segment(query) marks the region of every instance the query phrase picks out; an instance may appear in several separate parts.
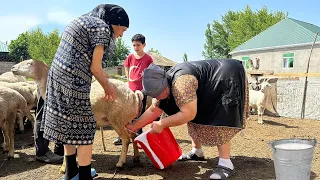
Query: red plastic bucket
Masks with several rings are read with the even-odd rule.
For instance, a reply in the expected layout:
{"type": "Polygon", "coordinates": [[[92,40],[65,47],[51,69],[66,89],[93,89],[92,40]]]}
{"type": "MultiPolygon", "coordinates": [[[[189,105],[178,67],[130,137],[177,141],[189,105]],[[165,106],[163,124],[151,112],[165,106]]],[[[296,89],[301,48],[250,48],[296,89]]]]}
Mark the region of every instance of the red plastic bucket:
{"type": "Polygon", "coordinates": [[[173,135],[169,128],[165,128],[160,134],[151,134],[149,133],[151,129],[148,130],[142,133],[142,134],[135,138],[134,143],[139,144],[138,146],[141,150],[142,148],[148,156],[156,167],[158,169],[163,169],[169,166],[173,163],[178,160],[178,158],[182,155],[182,151],[176,140],[173,135]]]}

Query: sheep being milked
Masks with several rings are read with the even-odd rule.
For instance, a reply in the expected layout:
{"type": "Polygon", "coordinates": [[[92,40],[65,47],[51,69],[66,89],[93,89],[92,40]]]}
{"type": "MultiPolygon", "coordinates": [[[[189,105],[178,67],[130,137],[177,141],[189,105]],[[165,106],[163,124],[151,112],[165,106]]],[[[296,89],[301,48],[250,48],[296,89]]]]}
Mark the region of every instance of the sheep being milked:
{"type": "MultiPolygon", "coordinates": [[[[98,81],[94,81],[91,85],[91,91],[90,96],[92,108],[97,125],[97,127],[105,127],[111,125],[120,137],[122,140],[122,150],[119,161],[116,166],[121,168],[126,161],[126,157],[130,140],[130,136],[125,127],[126,123],[127,124],[139,115],[142,108],[143,95],[140,91],[136,91],[135,93],[128,88],[127,84],[119,80],[113,79],[109,79],[109,83],[114,87],[118,98],[114,101],[106,101],[103,99],[104,95],[104,91],[102,87],[98,81]]],[[[45,100],[47,76],[49,68],[44,62],[37,60],[30,59],[21,62],[12,67],[12,71],[14,74],[29,77],[35,80],[41,93],[41,95],[45,100]]],[[[138,150],[136,146],[134,146],[134,161],[139,161],[139,157],[138,150]]],[[[60,170],[64,172],[65,163],[60,170]]]]}

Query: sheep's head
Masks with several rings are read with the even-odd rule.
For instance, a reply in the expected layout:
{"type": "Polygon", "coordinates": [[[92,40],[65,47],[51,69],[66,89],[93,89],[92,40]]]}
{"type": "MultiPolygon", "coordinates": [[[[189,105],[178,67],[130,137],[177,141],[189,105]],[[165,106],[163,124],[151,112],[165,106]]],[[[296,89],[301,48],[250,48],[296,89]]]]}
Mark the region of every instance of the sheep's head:
{"type": "Polygon", "coordinates": [[[29,60],[25,60],[17,64],[12,67],[11,72],[16,75],[20,75],[29,78],[37,79],[40,71],[42,70],[47,71],[48,71],[48,66],[43,62],[38,60],[28,59],[29,60]]]}

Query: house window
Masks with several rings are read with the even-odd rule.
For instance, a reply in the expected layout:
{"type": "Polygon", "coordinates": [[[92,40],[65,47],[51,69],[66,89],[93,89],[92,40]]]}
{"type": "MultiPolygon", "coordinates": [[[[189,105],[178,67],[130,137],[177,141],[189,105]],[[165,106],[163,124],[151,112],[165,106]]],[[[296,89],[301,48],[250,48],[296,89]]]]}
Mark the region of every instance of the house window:
{"type": "Polygon", "coordinates": [[[287,54],[283,54],[283,68],[293,68],[294,58],[294,53],[285,53],[287,54]]]}
{"type": "Polygon", "coordinates": [[[244,57],[242,57],[242,63],[246,69],[249,69],[250,68],[249,61],[250,58],[246,56],[244,57]]]}

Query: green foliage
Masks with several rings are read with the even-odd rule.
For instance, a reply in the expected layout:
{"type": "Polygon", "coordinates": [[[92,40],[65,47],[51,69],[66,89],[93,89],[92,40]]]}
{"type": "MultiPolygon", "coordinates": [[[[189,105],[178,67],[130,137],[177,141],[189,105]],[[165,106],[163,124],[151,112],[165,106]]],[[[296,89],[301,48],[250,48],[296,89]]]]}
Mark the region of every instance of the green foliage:
{"type": "Polygon", "coordinates": [[[116,45],[115,54],[113,58],[107,61],[107,65],[108,67],[117,66],[121,63],[126,59],[130,52],[130,47],[126,45],[122,39],[123,38],[118,38],[116,41],[116,45]]]}
{"type": "MultiPolygon", "coordinates": [[[[50,66],[53,60],[61,40],[58,29],[56,29],[46,35],[39,27],[37,29],[27,32],[20,34],[17,39],[13,40],[9,46],[10,55],[14,56],[15,60],[19,63],[21,56],[23,60],[30,59],[30,58],[39,60],[43,61],[50,66]]],[[[130,52],[130,48],[125,45],[124,41],[119,37],[116,42],[116,48],[114,57],[108,61],[107,65],[108,67],[115,66],[124,61],[130,52]]]]}
{"type": "Polygon", "coordinates": [[[61,38],[60,38],[58,30],[54,30],[53,32],[46,34],[44,34],[40,28],[27,32],[25,32],[21,34],[14,40],[10,43],[9,48],[10,54],[14,57],[17,62],[20,61],[20,57],[24,60],[32,58],[33,59],[41,60],[50,65],[53,59],[60,42],[61,38]]]}
{"type": "Polygon", "coordinates": [[[183,61],[186,62],[188,61],[188,58],[186,53],[184,53],[183,57],[183,61]]]}
{"type": "Polygon", "coordinates": [[[29,36],[28,32],[24,32],[26,33],[21,33],[16,39],[10,42],[9,47],[9,56],[10,54],[13,58],[14,57],[15,62],[19,62],[21,57],[23,58],[21,59],[29,59],[32,57],[29,55],[28,48],[28,36],[29,36]]]}
{"type": "Polygon", "coordinates": [[[44,61],[44,62],[50,66],[52,62],[60,42],[61,38],[59,34],[58,30],[54,30],[54,31],[48,34],[44,34],[40,28],[37,29],[32,31],[31,30],[29,37],[28,44],[29,42],[28,51],[32,59],[36,59],[44,61]]]}
{"type": "Polygon", "coordinates": [[[235,48],[250,39],[288,16],[288,13],[280,12],[281,11],[273,12],[269,11],[267,7],[263,7],[263,8],[254,12],[248,4],[243,11],[229,11],[224,15],[222,17],[222,21],[220,22],[216,20],[211,24],[207,24],[207,28],[205,32],[206,40],[202,54],[205,59],[220,58],[226,58],[230,57],[229,53],[235,48]]]}
{"type": "Polygon", "coordinates": [[[155,53],[161,56],[161,53],[159,51],[152,48],[151,49],[150,47],[149,52],[151,52],[155,53]]]}

